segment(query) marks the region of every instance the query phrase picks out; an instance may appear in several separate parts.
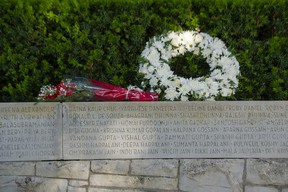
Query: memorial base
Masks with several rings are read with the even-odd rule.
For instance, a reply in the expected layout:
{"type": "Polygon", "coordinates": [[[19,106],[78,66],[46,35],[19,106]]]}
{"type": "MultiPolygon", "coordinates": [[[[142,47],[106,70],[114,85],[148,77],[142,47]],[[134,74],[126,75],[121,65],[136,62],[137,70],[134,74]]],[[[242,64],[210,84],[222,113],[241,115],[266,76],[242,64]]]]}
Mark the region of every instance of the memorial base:
{"type": "Polygon", "coordinates": [[[181,192],[227,191],[240,192],[288,192],[288,178],[288,151],[287,133],[288,117],[288,101],[254,101],[226,102],[130,102],[58,103],[0,103],[0,191],[46,191],[115,192],[119,191],[136,192],[150,191],[181,192]]]}

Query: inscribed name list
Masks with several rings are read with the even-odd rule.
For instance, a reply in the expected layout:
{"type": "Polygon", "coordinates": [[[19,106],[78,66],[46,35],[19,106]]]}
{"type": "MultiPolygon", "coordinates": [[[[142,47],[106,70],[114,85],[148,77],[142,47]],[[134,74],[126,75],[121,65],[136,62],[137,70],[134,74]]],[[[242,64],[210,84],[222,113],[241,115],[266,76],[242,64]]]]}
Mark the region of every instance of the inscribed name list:
{"type": "Polygon", "coordinates": [[[62,107],[60,103],[5,103],[0,105],[0,161],[10,161],[33,160],[53,160],[62,158],[62,107]]]}
{"type": "Polygon", "coordinates": [[[131,102],[111,103],[107,102],[99,103],[65,103],[64,118],[64,136],[63,153],[64,159],[72,159],[141,158],[271,158],[275,157],[280,158],[288,158],[288,135],[287,131],[288,119],[288,102],[276,101],[267,102],[257,101],[251,101],[231,102],[227,101],[219,102],[202,102],[131,102]]]}

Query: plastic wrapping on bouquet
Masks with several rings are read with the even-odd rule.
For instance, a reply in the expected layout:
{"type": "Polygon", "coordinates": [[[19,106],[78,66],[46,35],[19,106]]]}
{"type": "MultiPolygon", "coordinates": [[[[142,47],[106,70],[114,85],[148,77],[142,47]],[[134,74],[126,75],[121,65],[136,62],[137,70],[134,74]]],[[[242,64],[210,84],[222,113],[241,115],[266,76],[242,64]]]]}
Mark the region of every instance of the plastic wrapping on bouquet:
{"type": "Polygon", "coordinates": [[[124,100],[133,101],[158,101],[158,93],[154,92],[146,92],[134,89],[128,89],[118,86],[113,85],[108,83],[98,81],[91,79],[90,80],[82,77],[74,77],[72,78],[68,78],[61,81],[57,87],[58,93],[60,95],[68,96],[77,93],[77,91],[88,91],[92,93],[94,102],[95,101],[126,101],[124,100]]]}
{"type": "Polygon", "coordinates": [[[154,92],[145,92],[133,89],[128,89],[117,86],[102,82],[94,80],[90,80],[91,83],[97,87],[101,87],[99,89],[95,89],[94,92],[94,100],[103,101],[122,101],[126,100],[133,101],[157,101],[158,99],[158,94],[154,92]]]}

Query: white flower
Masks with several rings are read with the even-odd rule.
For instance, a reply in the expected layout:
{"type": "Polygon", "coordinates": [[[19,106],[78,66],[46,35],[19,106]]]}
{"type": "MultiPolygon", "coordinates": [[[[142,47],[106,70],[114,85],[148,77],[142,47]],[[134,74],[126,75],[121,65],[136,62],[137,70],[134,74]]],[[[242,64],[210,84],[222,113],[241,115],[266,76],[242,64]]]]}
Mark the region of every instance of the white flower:
{"type": "Polygon", "coordinates": [[[171,51],[171,56],[174,57],[178,56],[179,55],[178,52],[179,54],[178,49],[175,49],[171,51]]]}
{"type": "Polygon", "coordinates": [[[165,77],[163,76],[168,76],[169,72],[167,68],[163,67],[159,67],[156,71],[157,76],[161,78],[165,77]]]}
{"type": "Polygon", "coordinates": [[[183,95],[181,95],[180,100],[183,101],[188,101],[189,99],[187,96],[183,95]]]}
{"type": "Polygon", "coordinates": [[[215,96],[216,95],[218,94],[218,88],[219,90],[218,83],[216,82],[212,82],[209,86],[209,90],[210,94],[215,96]]]}
{"type": "Polygon", "coordinates": [[[232,95],[233,91],[232,89],[228,88],[223,88],[221,92],[221,95],[225,97],[230,96],[232,95]]]}
{"type": "Polygon", "coordinates": [[[169,65],[163,65],[162,67],[158,67],[156,70],[156,75],[157,73],[158,77],[162,78],[165,77],[167,78],[173,75],[173,73],[168,66],[169,65]]]}
{"type": "Polygon", "coordinates": [[[186,48],[188,49],[188,46],[189,48],[191,44],[193,46],[195,43],[194,32],[188,31],[184,31],[186,32],[183,32],[182,36],[181,36],[183,40],[184,44],[186,44],[186,48]]]}
{"type": "Polygon", "coordinates": [[[205,100],[207,101],[215,101],[215,97],[210,97],[205,100]]]}
{"type": "Polygon", "coordinates": [[[198,55],[200,54],[200,48],[198,47],[196,47],[193,53],[193,54],[198,55]]]}
{"type": "Polygon", "coordinates": [[[144,78],[149,81],[151,88],[160,94],[164,90],[164,96],[166,100],[177,100],[186,101],[190,99],[192,94],[193,97],[209,100],[214,100],[217,95],[225,97],[232,95],[237,87],[239,82],[237,77],[240,73],[239,64],[235,57],[230,56],[231,54],[227,49],[223,41],[217,38],[213,38],[205,33],[200,33],[196,31],[185,31],[181,32],[169,32],[166,36],[162,36],[159,38],[154,37],[149,45],[148,42],[141,56],[149,62],[140,64],[139,71],[144,74],[144,78]],[[192,52],[196,55],[201,54],[208,64],[210,68],[210,74],[206,76],[195,78],[185,78],[175,75],[168,64],[170,59],[185,53],[187,52],[192,52]]]}
{"type": "Polygon", "coordinates": [[[185,46],[181,46],[178,48],[179,54],[184,55],[186,51],[186,50],[185,46]]]}
{"type": "Polygon", "coordinates": [[[150,52],[150,49],[146,46],[148,46],[148,43],[147,43],[145,48],[143,52],[141,54],[142,57],[147,58],[150,52]]]}
{"type": "Polygon", "coordinates": [[[168,79],[170,77],[167,76],[163,78],[162,78],[160,82],[160,85],[166,87],[173,87],[173,81],[172,81],[168,79]]]}
{"type": "Polygon", "coordinates": [[[203,41],[203,36],[200,35],[202,34],[197,34],[195,37],[195,43],[199,43],[203,41]]]}
{"type": "Polygon", "coordinates": [[[165,49],[161,49],[161,59],[166,60],[164,61],[169,61],[172,57],[172,46],[170,45],[165,49]]]}
{"type": "Polygon", "coordinates": [[[180,46],[182,43],[181,44],[181,39],[179,35],[177,33],[173,32],[172,32],[168,34],[168,37],[171,41],[171,45],[175,46],[176,47],[180,46]]]}
{"type": "Polygon", "coordinates": [[[221,70],[217,69],[216,69],[213,71],[212,72],[210,76],[214,79],[221,79],[222,74],[221,76],[221,70]]]}
{"type": "Polygon", "coordinates": [[[219,67],[219,64],[216,58],[210,58],[212,59],[207,59],[207,61],[209,61],[210,70],[214,70],[218,65],[219,67]]]}
{"type": "MultiPolygon", "coordinates": [[[[204,58],[206,58],[210,57],[211,53],[211,49],[207,48],[208,49],[204,49],[201,53],[204,58]]],[[[202,49],[203,49],[203,48],[202,47],[202,49]]]]}
{"type": "Polygon", "coordinates": [[[154,67],[150,66],[147,68],[147,70],[149,73],[153,73],[155,69],[154,67]]]}
{"type": "Polygon", "coordinates": [[[156,78],[152,78],[149,80],[149,84],[153,87],[158,85],[158,79],[156,78]]]}
{"type": "Polygon", "coordinates": [[[49,85],[45,85],[41,87],[40,90],[39,95],[37,96],[41,97],[44,97],[51,96],[57,93],[57,88],[53,86],[49,85]]]}
{"type": "Polygon", "coordinates": [[[157,49],[159,50],[163,49],[163,48],[165,44],[161,41],[154,41],[152,45],[153,46],[157,49]]]}
{"type": "Polygon", "coordinates": [[[199,81],[195,79],[194,79],[189,82],[191,87],[193,88],[191,89],[197,90],[196,86],[197,87],[198,87],[198,83],[199,81]]]}
{"type": "Polygon", "coordinates": [[[173,82],[173,86],[178,87],[181,83],[181,81],[179,79],[175,79],[173,82]]]}
{"type": "Polygon", "coordinates": [[[160,88],[159,88],[155,90],[158,94],[162,94],[160,93],[162,92],[160,88]]]}
{"type": "Polygon", "coordinates": [[[228,68],[232,67],[230,66],[233,65],[233,61],[228,57],[221,57],[218,61],[220,66],[221,65],[222,65],[224,70],[227,68],[228,68]]]}
{"type": "Polygon", "coordinates": [[[148,72],[147,67],[148,69],[148,63],[143,64],[143,63],[139,65],[139,72],[145,74],[149,73],[148,72]]]}
{"type": "Polygon", "coordinates": [[[223,41],[217,38],[215,38],[213,42],[213,43],[210,44],[210,45],[212,49],[218,51],[216,50],[221,51],[224,49],[225,49],[225,45],[223,41]]]}
{"type": "Polygon", "coordinates": [[[167,88],[165,91],[165,98],[168,100],[172,100],[173,102],[174,99],[179,97],[179,93],[173,88],[167,88]]]}
{"type": "Polygon", "coordinates": [[[183,85],[179,88],[180,93],[185,95],[188,94],[191,89],[191,86],[187,83],[183,85]]]}
{"type": "Polygon", "coordinates": [[[147,73],[145,76],[145,78],[149,80],[149,79],[156,78],[154,74],[150,73],[147,73]]]}
{"type": "Polygon", "coordinates": [[[160,56],[160,53],[153,47],[152,47],[147,57],[147,59],[150,63],[156,67],[158,67],[160,64],[159,60],[160,56]]]}

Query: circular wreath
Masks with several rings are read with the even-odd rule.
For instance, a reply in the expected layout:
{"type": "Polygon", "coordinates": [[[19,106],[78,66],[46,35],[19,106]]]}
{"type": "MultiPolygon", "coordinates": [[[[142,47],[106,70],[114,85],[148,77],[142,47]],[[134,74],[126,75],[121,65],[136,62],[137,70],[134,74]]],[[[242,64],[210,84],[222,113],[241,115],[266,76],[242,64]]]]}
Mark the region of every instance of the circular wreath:
{"type": "Polygon", "coordinates": [[[192,100],[214,100],[218,96],[227,97],[235,93],[235,90],[238,86],[238,81],[237,77],[240,73],[239,64],[235,57],[231,55],[224,43],[220,39],[212,37],[205,33],[194,31],[173,32],[173,31],[158,37],[154,37],[147,43],[145,48],[141,55],[142,59],[139,68],[139,72],[144,74],[144,80],[142,84],[148,83],[153,91],[163,94],[166,100],[179,100],[183,101],[192,100]],[[210,75],[194,78],[185,78],[175,75],[168,64],[170,59],[179,55],[183,55],[187,52],[191,52],[196,55],[201,54],[208,64],[210,68],[210,75]]]}

